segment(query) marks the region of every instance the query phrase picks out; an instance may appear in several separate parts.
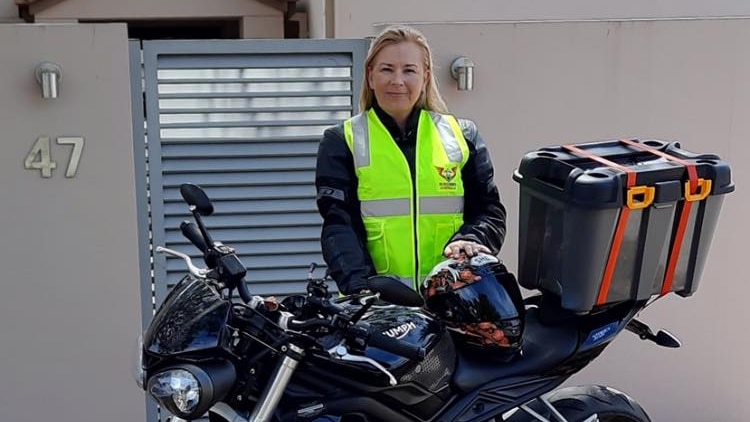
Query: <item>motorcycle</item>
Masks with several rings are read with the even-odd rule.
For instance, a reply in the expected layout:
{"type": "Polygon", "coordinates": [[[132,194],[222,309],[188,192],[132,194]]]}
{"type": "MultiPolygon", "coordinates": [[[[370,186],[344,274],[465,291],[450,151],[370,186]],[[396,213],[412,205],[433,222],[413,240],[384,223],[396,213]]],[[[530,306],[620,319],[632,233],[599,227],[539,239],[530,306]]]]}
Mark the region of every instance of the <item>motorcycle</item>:
{"type": "Polygon", "coordinates": [[[593,385],[556,389],[599,355],[624,329],[664,347],[680,347],[678,339],[664,330],[655,334],[634,316],[648,304],[646,300],[621,302],[584,315],[567,312],[551,296],[539,293],[524,299],[525,330],[521,355],[506,363],[487,355],[468,351],[455,342],[441,321],[423,307],[422,296],[395,279],[381,275],[368,280],[369,291],[349,296],[335,296],[328,291],[327,280],[314,277],[315,264],[310,267],[306,295],[290,296],[282,301],[251,295],[244,280],[247,271],[232,248],[212,240],[201,218],[213,214],[213,205],[201,187],[185,183],[180,190],[196,222],[182,222],[181,233],[202,252],[207,268],[198,268],[187,254],[157,246],[156,251],[184,259],[189,273],[171,290],[143,335],[139,346],[138,383],[162,407],[181,420],[194,420],[208,415],[209,421],[248,422],[337,420],[345,422],[554,421],[650,421],[644,409],[628,396],[607,386],[593,385]]]}

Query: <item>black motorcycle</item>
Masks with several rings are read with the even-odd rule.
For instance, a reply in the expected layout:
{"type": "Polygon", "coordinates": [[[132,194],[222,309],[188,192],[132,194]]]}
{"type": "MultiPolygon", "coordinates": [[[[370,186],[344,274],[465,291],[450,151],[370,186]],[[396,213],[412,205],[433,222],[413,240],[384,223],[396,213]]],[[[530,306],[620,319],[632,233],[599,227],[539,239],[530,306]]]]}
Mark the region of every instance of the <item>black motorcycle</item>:
{"type": "Polygon", "coordinates": [[[202,253],[208,269],[195,267],[188,255],[158,246],[156,251],[184,259],[190,272],[168,294],[142,338],[139,383],[164,409],[182,419],[193,420],[209,415],[209,421],[247,422],[337,420],[346,422],[485,421],[650,421],[643,409],[627,395],[605,386],[593,385],[555,389],[599,355],[615,336],[625,329],[665,347],[679,347],[679,340],[663,330],[655,334],[634,316],[647,305],[647,300],[623,302],[583,315],[566,312],[552,296],[540,294],[524,299],[525,330],[521,355],[508,362],[462,348],[433,314],[423,308],[422,296],[389,276],[369,279],[369,292],[341,297],[329,293],[326,280],[313,278],[314,264],[310,271],[306,295],[290,296],[282,301],[250,295],[244,280],[246,270],[233,249],[212,240],[200,217],[213,214],[213,204],[198,186],[186,184],[180,190],[196,221],[182,223],[181,231],[202,253]],[[241,300],[232,297],[236,289],[241,300]]]}

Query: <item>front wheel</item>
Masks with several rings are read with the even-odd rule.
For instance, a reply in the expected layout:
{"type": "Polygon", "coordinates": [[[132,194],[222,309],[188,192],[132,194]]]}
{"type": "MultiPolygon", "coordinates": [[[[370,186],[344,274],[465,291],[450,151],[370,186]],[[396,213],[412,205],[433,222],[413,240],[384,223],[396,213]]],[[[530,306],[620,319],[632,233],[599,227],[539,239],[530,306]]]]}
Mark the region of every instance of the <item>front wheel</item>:
{"type": "Polygon", "coordinates": [[[650,418],[639,404],[627,395],[610,387],[597,385],[569,387],[559,390],[552,394],[548,399],[553,406],[570,422],[650,422],[650,418]]]}

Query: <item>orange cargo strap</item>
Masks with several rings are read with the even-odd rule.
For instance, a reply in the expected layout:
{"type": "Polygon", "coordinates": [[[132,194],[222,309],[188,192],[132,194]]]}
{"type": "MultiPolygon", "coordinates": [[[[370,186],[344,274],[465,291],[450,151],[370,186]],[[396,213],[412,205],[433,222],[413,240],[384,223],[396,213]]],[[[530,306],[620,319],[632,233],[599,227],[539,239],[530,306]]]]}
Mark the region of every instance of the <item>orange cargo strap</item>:
{"type": "MultiPolygon", "coordinates": [[[[596,303],[597,306],[606,303],[618,257],[627,225],[627,223],[631,208],[626,203],[621,210],[609,254],[596,303]]],[[[628,190],[634,187],[636,182],[636,173],[634,170],[616,163],[572,145],[563,145],[564,148],[578,155],[598,162],[626,173],[628,190]]]]}
{"type": "Polygon", "coordinates": [[[673,245],[669,255],[669,259],[662,286],[661,296],[665,295],[670,292],[673,284],[676,269],[692,205],[692,202],[705,199],[711,191],[711,180],[706,180],[698,178],[695,164],[688,161],[673,156],[643,144],[627,139],[621,139],[622,142],[628,145],[645,151],[682,165],[686,167],[689,179],[685,186],[685,199],[678,223],[673,245]]]}

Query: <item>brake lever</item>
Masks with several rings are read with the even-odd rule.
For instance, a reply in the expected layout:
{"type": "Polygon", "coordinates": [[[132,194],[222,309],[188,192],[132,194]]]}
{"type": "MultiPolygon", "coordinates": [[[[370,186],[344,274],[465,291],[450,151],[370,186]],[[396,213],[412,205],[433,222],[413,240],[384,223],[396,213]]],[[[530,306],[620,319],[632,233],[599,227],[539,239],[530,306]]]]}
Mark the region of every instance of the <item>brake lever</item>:
{"type": "Polygon", "coordinates": [[[186,262],[189,272],[193,275],[200,278],[206,278],[209,270],[201,268],[196,267],[192,262],[191,257],[183,253],[161,246],[157,246],[154,251],[158,253],[163,253],[172,256],[176,257],[181,258],[186,262]]]}
{"type": "Polygon", "coordinates": [[[386,375],[389,379],[389,385],[394,386],[398,384],[397,380],[388,370],[376,361],[370,358],[363,356],[349,354],[347,348],[343,345],[338,345],[328,350],[329,355],[335,359],[351,362],[368,363],[386,375]]]}

